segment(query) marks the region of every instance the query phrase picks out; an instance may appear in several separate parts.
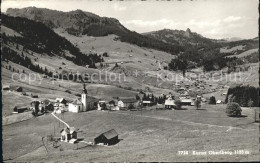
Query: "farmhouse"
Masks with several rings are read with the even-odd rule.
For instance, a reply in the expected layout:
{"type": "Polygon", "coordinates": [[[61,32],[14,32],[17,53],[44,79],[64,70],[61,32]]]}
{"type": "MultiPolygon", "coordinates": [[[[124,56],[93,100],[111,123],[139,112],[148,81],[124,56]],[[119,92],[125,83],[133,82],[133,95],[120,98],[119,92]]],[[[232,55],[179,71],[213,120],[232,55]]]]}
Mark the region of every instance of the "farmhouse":
{"type": "Polygon", "coordinates": [[[68,142],[72,139],[77,139],[77,132],[76,132],[74,127],[70,127],[70,128],[67,127],[65,128],[60,131],[61,135],[61,141],[68,142]]]}
{"type": "Polygon", "coordinates": [[[143,106],[151,106],[152,104],[153,103],[149,100],[145,100],[143,101],[142,102],[143,106]]]}
{"type": "Polygon", "coordinates": [[[120,100],[123,102],[124,106],[124,107],[128,107],[130,104],[135,105],[135,103],[138,101],[134,98],[125,98],[120,100]]]}
{"type": "Polygon", "coordinates": [[[184,98],[182,99],[181,100],[182,105],[192,105],[192,101],[193,103],[192,99],[184,98]]]}
{"type": "Polygon", "coordinates": [[[165,108],[168,109],[172,109],[175,105],[174,100],[170,99],[166,99],[168,100],[165,100],[165,108]]]}
{"type": "Polygon", "coordinates": [[[112,129],[108,131],[104,133],[103,133],[94,139],[94,143],[96,144],[103,143],[105,145],[113,145],[119,142],[118,135],[118,133],[113,129],[112,129]]]}
{"type": "Polygon", "coordinates": [[[58,103],[66,104],[68,102],[63,98],[56,98],[55,102],[58,103]]]}

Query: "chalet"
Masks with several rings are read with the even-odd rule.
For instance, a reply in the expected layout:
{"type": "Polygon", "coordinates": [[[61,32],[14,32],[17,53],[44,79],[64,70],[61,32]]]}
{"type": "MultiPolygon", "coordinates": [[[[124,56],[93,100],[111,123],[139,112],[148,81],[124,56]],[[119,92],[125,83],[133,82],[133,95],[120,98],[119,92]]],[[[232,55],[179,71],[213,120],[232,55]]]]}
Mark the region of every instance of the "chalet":
{"type": "Polygon", "coordinates": [[[120,108],[125,108],[124,102],[121,100],[119,100],[117,106],[120,108]]]}
{"type": "Polygon", "coordinates": [[[15,114],[16,113],[22,113],[28,110],[28,107],[24,106],[15,106],[13,110],[15,114]]]}
{"type": "Polygon", "coordinates": [[[98,106],[97,110],[106,110],[106,102],[104,101],[98,101],[98,106]]]}
{"type": "Polygon", "coordinates": [[[124,106],[124,107],[128,107],[130,104],[135,105],[137,101],[136,98],[125,98],[120,100],[123,102],[124,106]]]}
{"type": "Polygon", "coordinates": [[[61,135],[61,141],[68,142],[72,139],[77,139],[77,132],[76,132],[74,127],[69,127],[71,128],[67,127],[65,128],[60,131],[61,135]]]}
{"type": "Polygon", "coordinates": [[[118,133],[113,129],[112,129],[108,131],[104,133],[103,133],[94,139],[94,143],[96,144],[103,143],[105,145],[113,145],[119,142],[118,135],[118,133]]]}
{"type": "Polygon", "coordinates": [[[175,107],[175,105],[174,101],[170,96],[169,98],[165,100],[165,108],[167,109],[171,109],[175,107]]]}
{"type": "Polygon", "coordinates": [[[191,105],[192,101],[192,99],[184,98],[181,99],[181,104],[184,105],[191,105]]]}
{"type": "Polygon", "coordinates": [[[143,106],[152,106],[152,101],[148,100],[143,100],[142,102],[143,106]]]}
{"type": "Polygon", "coordinates": [[[83,110],[83,103],[82,102],[78,100],[75,100],[71,103],[69,103],[68,110],[70,112],[79,113],[77,112],[82,112],[83,110]]]}
{"type": "Polygon", "coordinates": [[[56,98],[55,102],[57,103],[61,103],[66,104],[68,102],[63,98],[56,98]]]}

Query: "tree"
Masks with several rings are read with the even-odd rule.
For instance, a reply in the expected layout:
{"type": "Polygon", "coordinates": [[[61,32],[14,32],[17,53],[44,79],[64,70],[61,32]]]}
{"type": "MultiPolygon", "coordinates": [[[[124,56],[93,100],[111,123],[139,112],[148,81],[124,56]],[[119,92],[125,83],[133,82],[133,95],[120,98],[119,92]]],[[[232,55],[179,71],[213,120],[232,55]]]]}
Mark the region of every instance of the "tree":
{"type": "Polygon", "coordinates": [[[136,100],[139,101],[140,99],[140,97],[137,93],[136,95],[136,100]]]}
{"type": "Polygon", "coordinates": [[[238,103],[232,102],[227,104],[226,113],[228,116],[235,116],[236,117],[241,116],[242,109],[241,108],[238,103]]]}
{"type": "Polygon", "coordinates": [[[195,102],[195,106],[197,110],[201,107],[201,100],[198,98],[196,98],[195,102]]]}
{"type": "Polygon", "coordinates": [[[214,96],[212,96],[211,98],[210,96],[209,103],[209,104],[213,104],[216,105],[216,100],[214,96]]]}
{"type": "Polygon", "coordinates": [[[175,105],[176,110],[177,109],[181,109],[182,105],[182,103],[180,99],[177,99],[174,101],[175,105]]]}
{"type": "Polygon", "coordinates": [[[254,103],[251,98],[250,100],[249,100],[247,105],[249,106],[247,107],[251,107],[249,108],[253,107],[254,103]]]}
{"type": "Polygon", "coordinates": [[[134,105],[132,104],[131,103],[128,107],[129,110],[135,109],[134,105]]]}

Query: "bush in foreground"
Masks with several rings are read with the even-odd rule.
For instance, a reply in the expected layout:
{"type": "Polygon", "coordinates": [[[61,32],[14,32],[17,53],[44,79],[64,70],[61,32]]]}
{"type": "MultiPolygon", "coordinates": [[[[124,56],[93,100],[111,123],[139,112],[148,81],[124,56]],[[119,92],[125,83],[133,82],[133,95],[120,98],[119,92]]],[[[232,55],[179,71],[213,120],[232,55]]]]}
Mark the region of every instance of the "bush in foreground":
{"type": "Polygon", "coordinates": [[[175,105],[175,109],[181,109],[182,105],[182,103],[180,99],[177,99],[174,101],[175,105]]]}
{"type": "Polygon", "coordinates": [[[213,95],[211,98],[210,96],[209,103],[210,104],[216,105],[216,99],[213,95]]]}
{"type": "Polygon", "coordinates": [[[236,117],[241,116],[242,109],[241,108],[238,103],[232,102],[227,104],[226,112],[228,116],[235,116],[236,117]]]}

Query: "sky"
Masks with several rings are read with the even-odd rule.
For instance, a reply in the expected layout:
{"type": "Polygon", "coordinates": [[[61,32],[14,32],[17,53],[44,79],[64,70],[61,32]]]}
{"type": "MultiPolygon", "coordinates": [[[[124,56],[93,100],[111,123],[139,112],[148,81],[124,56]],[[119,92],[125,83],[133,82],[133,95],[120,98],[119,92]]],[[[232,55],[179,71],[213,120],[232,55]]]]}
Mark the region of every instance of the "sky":
{"type": "Polygon", "coordinates": [[[141,33],[165,29],[170,29],[185,30],[189,27],[192,32],[197,32],[205,37],[217,39],[226,38],[237,37],[246,39],[253,38],[258,36],[258,0],[188,0],[180,1],[176,0],[168,1],[148,1],[128,0],[124,1],[90,0],[3,0],[1,6],[1,11],[4,12],[9,8],[22,8],[32,6],[53,9],[63,11],[70,11],[78,9],[94,13],[100,16],[111,17],[118,19],[121,23],[130,30],[141,33]]]}

